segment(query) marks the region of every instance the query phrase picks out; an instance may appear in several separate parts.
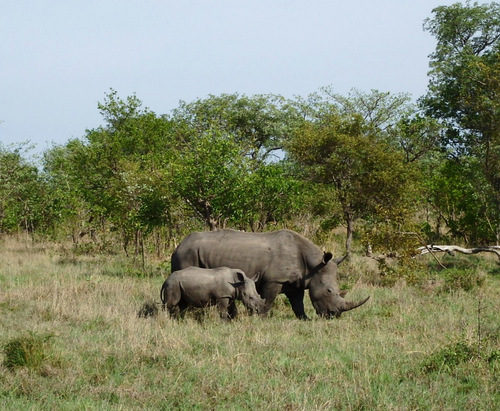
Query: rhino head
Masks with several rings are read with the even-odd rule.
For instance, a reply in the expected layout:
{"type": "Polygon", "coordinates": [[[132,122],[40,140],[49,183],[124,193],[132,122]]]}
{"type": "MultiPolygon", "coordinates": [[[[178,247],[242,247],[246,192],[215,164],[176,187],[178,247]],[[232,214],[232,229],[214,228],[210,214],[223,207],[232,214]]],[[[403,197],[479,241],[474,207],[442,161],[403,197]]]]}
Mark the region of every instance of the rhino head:
{"type": "Polygon", "coordinates": [[[242,302],[244,306],[252,312],[259,313],[264,309],[265,304],[265,300],[261,298],[256,289],[256,285],[254,281],[250,279],[240,271],[235,272],[239,281],[235,283],[231,283],[236,289],[239,298],[242,302]]]}
{"type": "Polygon", "coordinates": [[[345,292],[340,292],[337,281],[337,263],[341,263],[342,259],[337,260],[332,260],[332,253],[324,253],[323,262],[317,267],[317,271],[312,276],[309,283],[309,294],[312,304],[315,309],[318,316],[327,318],[340,317],[343,312],[351,310],[364,304],[371,297],[368,297],[358,302],[351,302],[344,299],[345,292]]]}

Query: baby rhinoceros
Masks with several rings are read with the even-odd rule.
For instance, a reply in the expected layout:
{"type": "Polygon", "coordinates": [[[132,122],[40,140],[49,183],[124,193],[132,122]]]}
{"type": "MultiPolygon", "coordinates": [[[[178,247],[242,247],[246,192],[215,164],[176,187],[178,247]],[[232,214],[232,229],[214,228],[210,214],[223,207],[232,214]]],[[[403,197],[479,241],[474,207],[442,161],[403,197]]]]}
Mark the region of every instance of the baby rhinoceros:
{"type": "Polygon", "coordinates": [[[235,300],[241,300],[245,307],[252,311],[259,312],[264,308],[265,300],[260,297],[256,290],[255,282],[247,277],[242,270],[223,267],[209,269],[194,267],[189,267],[172,273],[164,282],[161,291],[162,309],[166,305],[171,315],[175,317],[183,316],[188,307],[205,307],[209,305],[217,305],[222,320],[232,320],[237,314],[235,300]]]}

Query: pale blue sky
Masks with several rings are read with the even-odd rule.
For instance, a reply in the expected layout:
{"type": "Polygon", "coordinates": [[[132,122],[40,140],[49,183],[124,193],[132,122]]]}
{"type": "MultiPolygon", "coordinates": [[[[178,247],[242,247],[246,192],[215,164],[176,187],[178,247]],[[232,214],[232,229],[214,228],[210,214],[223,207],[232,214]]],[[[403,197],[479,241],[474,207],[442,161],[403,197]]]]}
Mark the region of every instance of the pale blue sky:
{"type": "Polygon", "coordinates": [[[7,145],[29,140],[41,151],[74,138],[84,137],[85,130],[104,124],[96,106],[113,87],[122,99],[135,93],[144,105],[158,114],[170,113],[182,99],[188,102],[213,94],[236,93],[248,95],[274,93],[285,97],[306,96],[325,86],[331,86],[339,93],[346,94],[354,87],[367,92],[372,90],[410,93],[415,99],[424,94],[427,86],[428,56],[435,49],[435,41],[422,27],[424,19],[432,16],[432,9],[441,5],[450,5],[457,1],[429,0],[308,0],[176,0],[0,0],[0,142],[7,145]]]}

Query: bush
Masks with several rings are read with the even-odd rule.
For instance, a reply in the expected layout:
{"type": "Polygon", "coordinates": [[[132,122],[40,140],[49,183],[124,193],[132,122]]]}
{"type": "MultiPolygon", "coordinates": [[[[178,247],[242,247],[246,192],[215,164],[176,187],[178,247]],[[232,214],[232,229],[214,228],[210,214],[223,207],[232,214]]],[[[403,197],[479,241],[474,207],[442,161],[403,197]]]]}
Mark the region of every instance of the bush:
{"type": "Polygon", "coordinates": [[[445,270],[441,274],[444,280],[443,291],[451,292],[459,290],[470,291],[474,289],[483,285],[486,277],[483,271],[478,269],[464,269],[453,268],[445,270]]]}
{"type": "Polygon", "coordinates": [[[497,367],[500,360],[500,351],[496,349],[495,344],[491,345],[491,341],[485,339],[480,346],[476,343],[471,343],[462,338],[445,346],[428,356],[422,363],[422,371],[426,373],[438,372],[442,371],[451,372],[460,365],[466,363],[473,361],[477,361],[485,365],[492,367],[497,367]]]}
{"type": "Polygon", "coordinates": [[[38,335],[34,333],[30,333],[29,335],[15,338],[6,343],[3,347],[3,351],[5,355],[4,366],[11,370],[20,367],[24,367],[31,368],[36,370],[40,369],[43,364],[48,357],[48,351],[52,335],[38,335]]]}
{"type": "Polygon", "coordinates": [[[459,340],[444,347],[430,355],[423,363],[422,366],[423,371],[427,373],[444,370],[450,371],[460,364],[470,361],[478,356],[477,350],[470,344],[463,340],[459,340]]]}
{"type": "Polygon", "coordinates": [[[147,301],[149,302],[145,302],[138,312],[138,317],[141,318],[156,317],[158,314],[158,309],[157,304],[153,301],[147,301]]]}

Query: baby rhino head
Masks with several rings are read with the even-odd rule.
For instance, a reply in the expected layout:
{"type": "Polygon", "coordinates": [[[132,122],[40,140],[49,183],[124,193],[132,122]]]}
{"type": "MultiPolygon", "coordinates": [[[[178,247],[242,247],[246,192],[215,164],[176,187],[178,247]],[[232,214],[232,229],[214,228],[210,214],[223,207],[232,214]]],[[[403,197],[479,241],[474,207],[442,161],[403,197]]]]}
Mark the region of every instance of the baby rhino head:
{"type": "Polygon", "coordinates": [[[257,292],[255,282],[251,279],[247,277],[243,271],[239,270],[235,270],[237,282],[231,284],[234,286],[237,292],[237,299],[240,299],[247,309],[253,312],[260,313],[263,309],[265,304],[265,300],[261,298],[257,292]]]}

